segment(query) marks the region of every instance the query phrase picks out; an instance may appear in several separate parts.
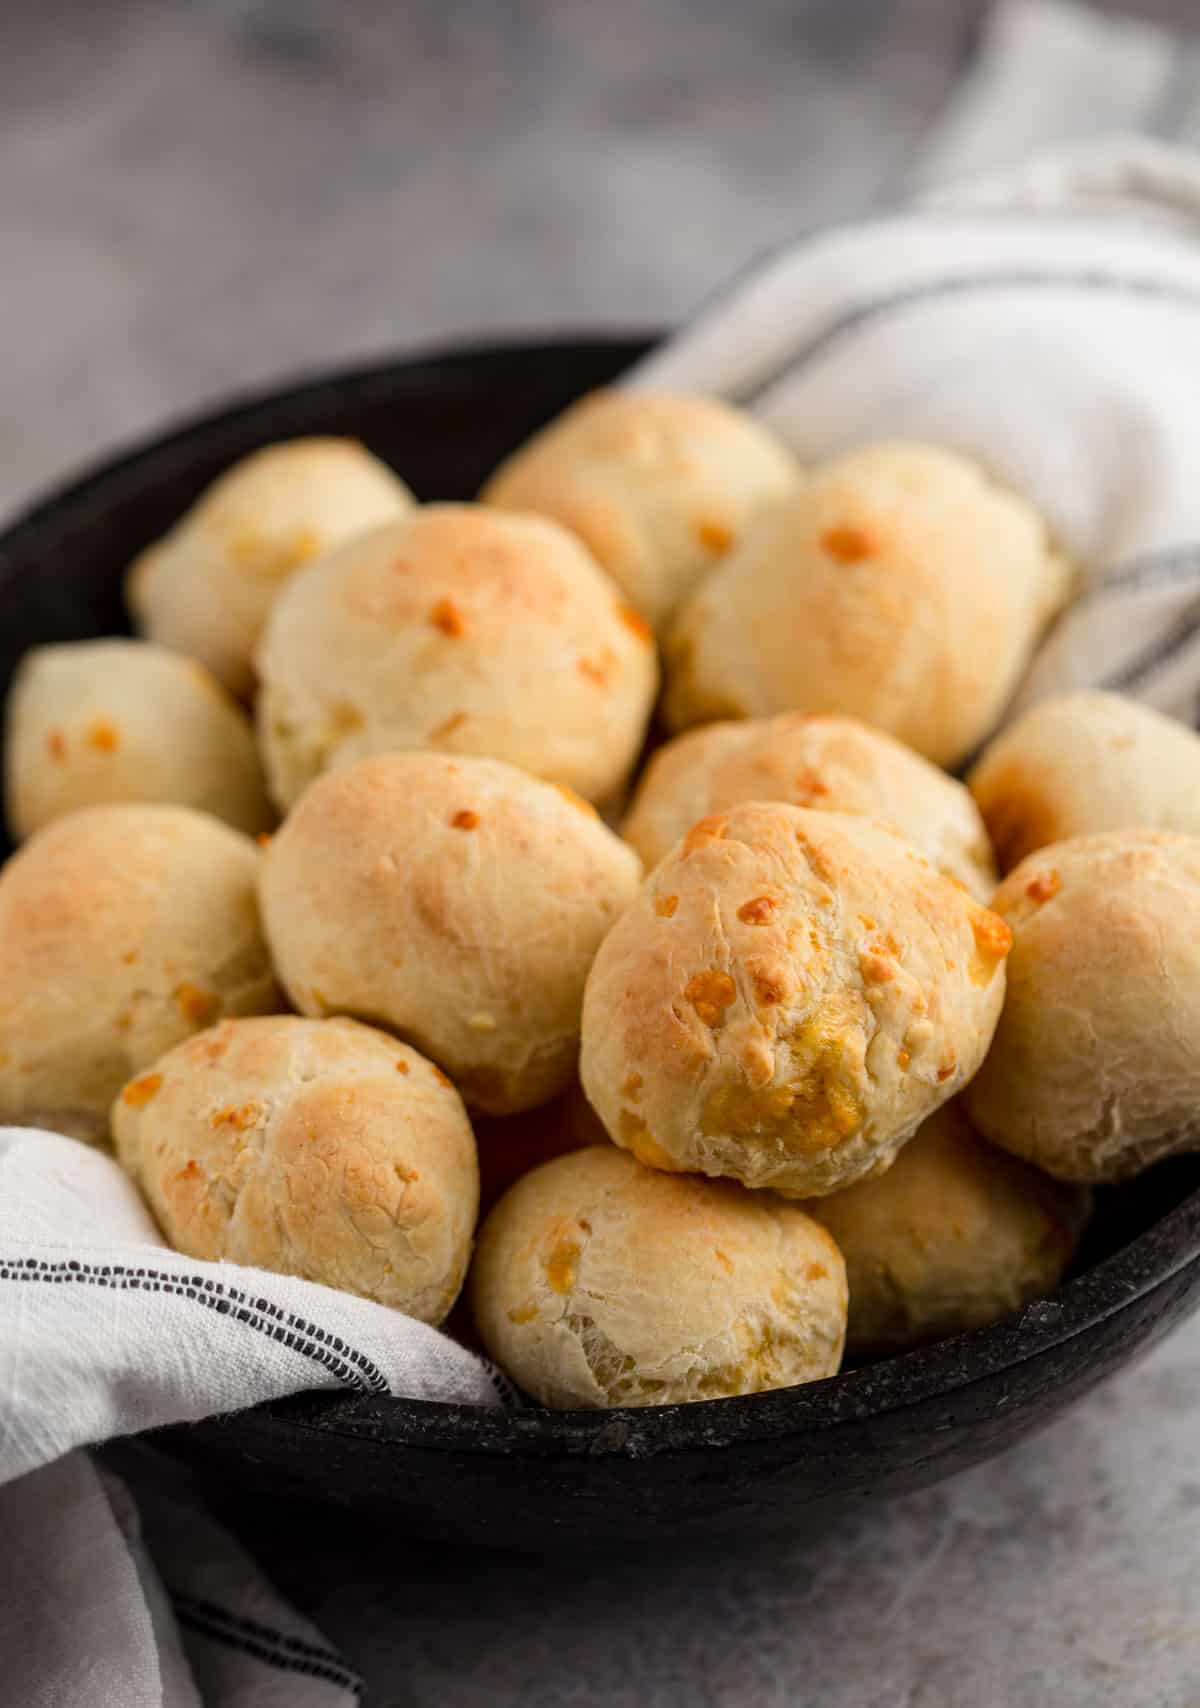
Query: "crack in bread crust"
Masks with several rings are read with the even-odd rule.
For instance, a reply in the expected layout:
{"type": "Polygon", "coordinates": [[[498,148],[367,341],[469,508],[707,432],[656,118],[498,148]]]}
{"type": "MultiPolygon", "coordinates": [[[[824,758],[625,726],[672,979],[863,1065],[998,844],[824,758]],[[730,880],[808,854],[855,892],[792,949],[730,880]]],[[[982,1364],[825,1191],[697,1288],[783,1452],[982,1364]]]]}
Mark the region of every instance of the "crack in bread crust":
{"type": "Polygon", "coordinates": [[[803,1196],[830,1191],[886,1166],[923,1120],[976,1070],[991,1037],[1002,1001],[1008,928],[894,832],[858,817],[753,802],[698,826],[653,870],[641,896],[601,945],[585,993],[582,1066],[584,1088],[611,1135],[650,1165],[696,1171],[803,1196]],[[633,1078],[640,1086],[636,1109],[619,1090],[633,1078]],[[745,904],[762,896],[773,903],[763,917],[745,904]]]}

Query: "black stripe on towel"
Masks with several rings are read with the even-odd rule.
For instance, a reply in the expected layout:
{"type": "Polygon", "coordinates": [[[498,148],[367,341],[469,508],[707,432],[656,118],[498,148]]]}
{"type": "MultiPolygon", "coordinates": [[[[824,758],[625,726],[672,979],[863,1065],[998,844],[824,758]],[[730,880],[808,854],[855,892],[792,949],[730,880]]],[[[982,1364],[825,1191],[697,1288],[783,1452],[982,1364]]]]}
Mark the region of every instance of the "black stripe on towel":
{"type": "Polygon", "coordinates": [[[348,1683],[357,1684],[357,1676],[344,1663],[339,1653],[328,1645],[313,1643],[213,1602],[172,1589],[170,1598],[177,1613],[224,1626],[234,1634],[277,1648],[301,1660],[307,1660],[343,1672],[348,1683]]]}
{"type": "Polygon", "coordinates": [[[765,394],[849,335],[898,312],[928,303],[990,291],[1019,290],[1118,295],[1169,302],[1200,309],[1200,292],[1168,281],[1088,270],[1055,273],[1044,269],[1010,268],[930,280],[907,287],[843,311],[777,361],[773,369],[730,393],[732,401],[748,408],[761,404],[765,394]]]}
{"type": "Polygon", "coordinates": [[[1106,602],[1109,597],[1125,595],[1193,581],[1200,587],[1200,542],[1178,545],[1155,552],[1149,552],[1127,560],[1101,575],[1078,595],[1069,608],[1072,612],[1106,602]]]}
{"type": "Polygon", "coordinates": [[[1129,692],[1143,685],[1146,678],[1158,669],[1174,660],[1200,633],[1200,600],[1192,602],[1165,631],[1138,653],[1104,677],[1096,686],[1109,692],[1129,692]]]}
{"type": "Polygon", "coordinates": [[[175,1609],[179,1626],[204,1638],[254,1659],[274,1669],[325,1681],[347,1690],[356,1701],[361,1701],[363,1681],[334,1655],[330,1659],[319,1659],[288,1651],[272,1640],[282,1635],[264,1627],[268,1637],[247,1634],[221,1617],[215,1618],[176,1602],[175,1609]]]}
{"type": "Polygon", "coordinates": [[[372,1359],[337,1336],[261,1297],[253,1299],[240,1289],[200,1276],[179,1276],[146,1267],[135,1268],[121,1264],[91,1264],[72,1259],[53,1262],[32,1258],[0,1258],[0,1282],[66,1284],[131,1291],[160,1292],[183,1298],[222,1315],[227,1316],[321,1365],[343,1384],[363,1392],[389,1393],[388,1382],[372,1359]]]}

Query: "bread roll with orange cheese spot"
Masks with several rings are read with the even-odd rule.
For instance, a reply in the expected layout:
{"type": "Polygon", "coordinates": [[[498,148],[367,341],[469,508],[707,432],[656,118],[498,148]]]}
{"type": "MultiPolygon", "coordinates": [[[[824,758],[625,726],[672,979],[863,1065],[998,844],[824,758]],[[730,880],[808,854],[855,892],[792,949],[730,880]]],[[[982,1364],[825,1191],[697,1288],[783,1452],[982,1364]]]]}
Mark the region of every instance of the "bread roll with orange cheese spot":
{"type": "Polygon", "coordinates": [[[308,1015],[353,1014],[398,1032],[449,1073],[470,1105],[492,1114],[512,1113],[544,1103],[566,1088],[575,1067],[584,981],[601,939],[638,889],[640,862],[583,801],[499,761],[428,753],[384,754],[328,774],[308,789],[264,855],[261,890],[265,923],[280,975],[296,1007],[308,1015]]]}
{"type": "Polygon", "coordinates": [[[946,450],[896,442],[859,449],[822,466],[789,499],[769,512],[682,607],[666,639],[666,719],[675,730],[719,718],[763,716],[789,710],[852,715],[902,740],[925,757],[948,768],[959,764],[993,728],[1015,688],[1041,630],[1068,595],[1067,565],[1051,545],[1044,522],[1026,501],[993,485],[975,464],[946,450]]]}
{"type": "Polygon", "coordinates": [[[58,818],[31,838],[0,872],[0,1122],[41,1126],[95,1142],[107,1138],[109,1106],[122,1084],[173,1045],[223,1016],[270,1012],[281,1005],[259,919],[255,890],[259,855],[252,841],[208,816],[180,807],[134,805],[90,808],[58,818]]]}
{"type": "Polygon", "coordinates": [[[791,492],[801,476],[795,458],[764,426],[726,403],[698,396],[607,390],[582,398],[501,465],[481,494],[487,504],[544,515],[570,529],[657,630],[683,598],[738,541],[753,518],[791,492]]]}
{"type": "Polygon", "coordinates": [[[15,676],[8,700],[5,758],[8,821],[15,836],[23,838],[65,812],[92,805],[133,802],[183,805],[211,814],[250,834],[264,831],[275,821],[267,797],[251,723],[205,667],[175,652],[142,642],[112,639],[42,647],[27,653],[15,676]]]}
{"type": "Polygon", "coordinates": [[[962,881],[977,899],[986,900],[995,888],[996,874],[985,827],[966,788],[895,740],[852,718],[786,713],[774,718],[708,725],[676,738],[652,755],[621,830],[649,869],[700,819],[750,800],[781,801],[803,807],[856,814],[889,824],[911,840],[939,870],[962,881]]]}
{"type": "Polygon", "coordinates": [[[1059,1283],[1073,1257],[1087,1219],[1091,1195],[1084,1189],[1063,1184],[985,1142],[972,1130],[957,1099],[935,1112],[918,1130],[883,1177],[865,1180],[806,1206],[834,1238],[846,1263],[850,1295],[847,1347],[855,1355],[893,1354],[986,1324],[1049,1293],[1059,1283]]]}
{"type": "Polygon", "coordinates": [[[524,1176],[497,1204],[483,1225],[469,1286],[475,1320],[487,1350],[518,1384],[547,1406],[596,1408],[679,1403],[766,1391],[835,1375],[840,1363],[848,1307],[843,1259],[826,1232],[798,1207],[769,1195],[752,1195],[734,1184],[647,1171],[630,1156],[606,1144],[561,1157],[524,1176]]]}
{"type": "Polygon", "coordinates": [[[461,1100],[444,1074],[410,1047],[350,1019],[315,1020],[281,1016],[227,1021],[180,1044],[125,1086],[113,1105],[112,1127],[119,1159],[141,1189],[171,1245],[192,1258],[254,1266],[356,1293],[435,1325],[443,1321],[459,1291],[468,1266],[478,1205],[478,1175],[474,1138],[461,1100]]]}
{"type": "Polygon", "coordinates": [[[613,1139],[653,1166],[728,1177],[802,1196],[819,1196],[886,1169],[922,1121],[971,1078],[991,1041],[1003,998],[1008,927],[896,833],[863,818],[753,802],[699,823],[658,865],[600,948],[586,986],[580,1072],[585,1092],[613,1139]]]}
{"type": "Polygon", "coordinates": [[[1160,1158],[1200,1147],[1200,838],[1138,829],[1114,831],[1050,845],[1027,857],[1005,878],[992,903],[1013,931],[1008,991],[991,1051],[966,1095],[969,1116],[987,1138],[1064,1180],[1099,1183],[1128,1179],[1160,1158]]]}
{"type": "Polygon", "coordinates": [[[264,620],[280,590],[299,567],[348,538],[403,513],[414,504],[407,486],[354,439],[311,437],[270,445],[243,458],[211,485],[163,538],[140,554],[127,573],[126,598],[137,628],[146,638],[201,660],[234,695],[247,696],[254,685],[253,658],[264,620]]]}
{"type": "Polygon", "coordinates": [[[1132,699],[1099,691],[1081,691],[1039,702],[994,738],[970,773],[968,784],[990,832],[1002,869],[1008,870],[1038,848],[1074,837],[1125,828],[1153,828],[1192,834],[1200,832],[1200,738],[1186,726],[1132,699]]]}
{"type": "Polygon", "coordinates": [[[429,749],[501,759],[600,802],[619,790],[640,749],[657,684],[657,658],[649,631],[573,537],[549,521],[462,505],[435,505],[352,542],[295,577],[272,611],[261,651],[260,734],[272,793],[285,809],[319,773],[384,750],[429,749]]]}

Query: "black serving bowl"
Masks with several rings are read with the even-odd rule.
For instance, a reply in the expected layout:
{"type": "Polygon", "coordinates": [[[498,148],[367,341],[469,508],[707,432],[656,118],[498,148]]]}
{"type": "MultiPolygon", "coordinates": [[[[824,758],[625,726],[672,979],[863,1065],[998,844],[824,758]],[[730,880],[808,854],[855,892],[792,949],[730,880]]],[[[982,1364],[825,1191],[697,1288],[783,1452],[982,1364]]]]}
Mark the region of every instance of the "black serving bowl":
{"type": "MultiPolygon", "coordinates": [[[[585,1547],[810,1526],[865,1502],[929,1484],[996,1452],[1047,1422],[1195,1308],[1200,1290],[1200,1157],[1184,1157],[1099,1196],[1099,1212],[1074,1273],[1052,1296],[983,1330],[806,1386],[745,1398],[607,1413],[485,1410],[399,1399],[304,1395],[232,1416],[158,1432],[156,1443],[259,1490],[341,1506],[415,1534],[502,1547],[585,1547]]],[[[355,433],[400,470],[422,498],[469,497],[504,454],[575,396],[614,377],[647,347],[647,339],[588,338],[464,350],[341,373],[237,405],[137,448],[51,496],[0,536],[0,687],[28,645],[122,631],[121,577],[131,556],[168,526],[209,481],[236,459],[264,442],[302,433],[355,433]]]]}

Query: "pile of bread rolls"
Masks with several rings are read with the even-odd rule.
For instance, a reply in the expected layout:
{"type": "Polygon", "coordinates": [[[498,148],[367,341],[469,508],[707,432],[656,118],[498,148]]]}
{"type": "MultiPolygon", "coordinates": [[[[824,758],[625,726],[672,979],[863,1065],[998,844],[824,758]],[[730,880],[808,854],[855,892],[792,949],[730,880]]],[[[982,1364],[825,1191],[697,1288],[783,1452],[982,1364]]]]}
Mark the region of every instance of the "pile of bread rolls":
{"type": "Polygon", "coordinates": [[[508,459],[474,503],[422,505],[356,442],[313,438],[261,449],[228,472],[129,571],[128,600],[139,637],[40,647],[28,654],[9,692],[5,756],[8,824],[20,847],[0,872],[0,1117],[114,1147],[172,1244],[192,1256],[258,1265],[346,1289],[435,1324],[454,1314],[530,1395],[551,1407],[641,1405],[747,1394],[833,1375],[844,1356],[889,1355],[991,1321],[1056,1286],[1077,1250],[1093,1183],[1117,1183],[1171,1152],[1200,1145],[1200,741],[1184,728],[1113,694],[1077,693],[1041,704],[996,733],[1034,646],[1072,592],[1072,570],[1031,505],[953,451],[914,443],[874,444],[805,470],[761,425],[715,400],[627,391],[586,398],[508,459]]]}

